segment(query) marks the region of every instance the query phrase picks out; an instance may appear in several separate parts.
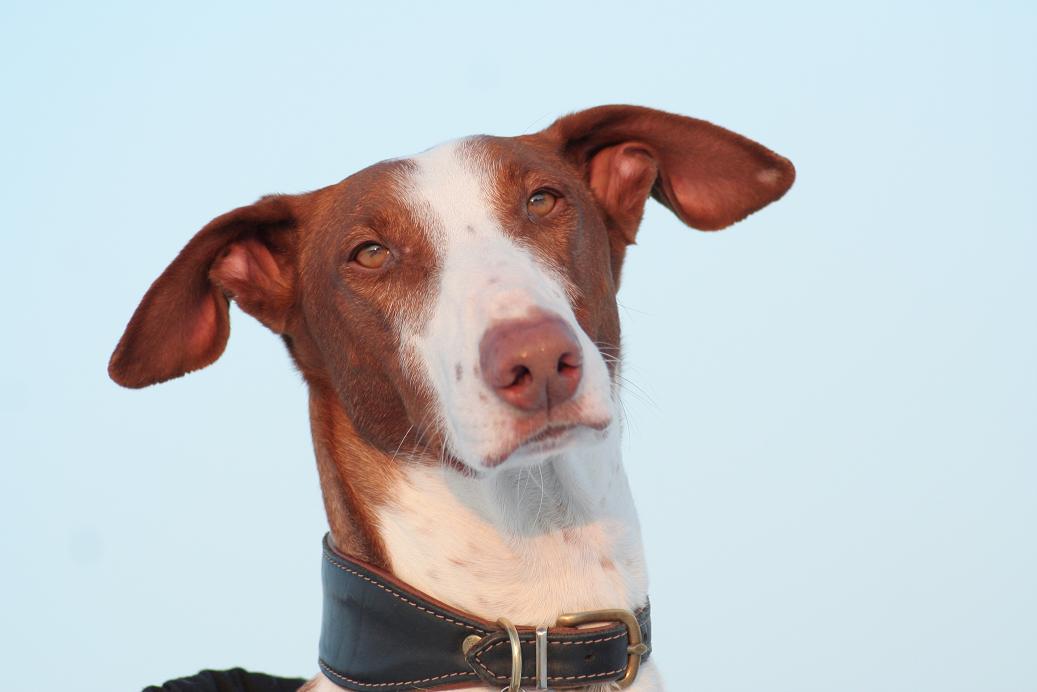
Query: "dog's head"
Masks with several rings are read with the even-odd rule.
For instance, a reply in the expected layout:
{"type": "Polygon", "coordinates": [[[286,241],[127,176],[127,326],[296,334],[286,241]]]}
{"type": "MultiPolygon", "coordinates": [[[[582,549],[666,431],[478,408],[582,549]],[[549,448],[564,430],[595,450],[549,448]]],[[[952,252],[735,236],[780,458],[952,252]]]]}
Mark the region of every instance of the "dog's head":
{"type": "Polygon", "coordinates": [[[145,295],[113,354],[108,370],[115,382],[141,388],[207,366],[221,355],[229,335],[229,299],[282,337],[309,385],[335,393],[359,434],[370,444],[393,454],[410,438],[409,450],[443,459],[476,473],[543,460],[571,445],[591,442],[615,422],[619,328],[616,293],[626,247],[633,242],[649,194],[694,228],[716,231],[737,221],[784,195],[795,175],[790,162],[754,142],[706,122],[633,106],[605,106],[566,116],[538,134],[511,138],[475,137],[439,146],[419,155],[375,164],[332,186],[305,194],[272,196],[220,216],[197,233],[145,295]]]}

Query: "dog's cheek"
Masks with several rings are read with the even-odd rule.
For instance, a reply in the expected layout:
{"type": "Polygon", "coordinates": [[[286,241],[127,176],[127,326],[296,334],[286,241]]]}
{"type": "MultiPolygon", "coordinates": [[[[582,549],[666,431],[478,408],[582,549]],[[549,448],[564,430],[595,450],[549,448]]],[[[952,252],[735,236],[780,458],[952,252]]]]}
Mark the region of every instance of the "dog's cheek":
{"type": "Polygon", "coordinates": [[[344,378],[344,382],[339,387],[339,396],[358,433],[369,443],[381,450],[392,452],[400,443],[409,428],[405,407],[391,380],[382,373],[372,373],[366,370],[359,370],[344,378]]]}
{"type": "Polygon", "coordinates": [[[306,311],[307,339],[298,339],[291,350],[309,384],[332,388],[358,434],[367,442],[380,449],[388,449],[399,442],[407,428],[405,408],[394,381],[397,374],[391,371],[391,360],[386,357],[394,346],[388,339],[371,336],[373,328],[365,318],[363,306],[333,298],[308,305],[306,311]]]}
{"type": "Polygon", "coordinates": [[[405,358],[398,359],[389,355],[399,352],[398,339],[393,339],[394,346],[379,345],[376,338],[359,338],[357,343],[346,352],[334,376],[337,392],[358,433],[371,444],[387,453],[406,455],[416,450],[439,456],[441,451],[440,442],[439,418],[435,413],[439,404],[429,384],[421,375],[424,369],[410,367],[405,358]]]}

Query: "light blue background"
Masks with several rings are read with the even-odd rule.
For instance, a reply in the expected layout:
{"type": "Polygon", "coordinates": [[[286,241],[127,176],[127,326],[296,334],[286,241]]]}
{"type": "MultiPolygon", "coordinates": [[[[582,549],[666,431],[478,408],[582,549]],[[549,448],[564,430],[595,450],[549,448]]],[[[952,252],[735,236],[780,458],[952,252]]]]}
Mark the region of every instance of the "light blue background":
{"type": "Polygon", "coordinates": [[[642,516],[653,581],[657,660],[676,691],[1037,691],[1037,320],[1037,135],[1037,24],[1034,3],[469,3],[73,3],[6,2],[0,12],[3,272],[0,524],[0,649],[5,690],[131,690],[206,667],[242,666],[281,674],[312,675],[318,629],[318,552],[324,521],[310,444],[304,388],[277,339],[236,311],[229,350],[213,368],[145,392],[119,389],[105,377],[108,356],[143,291],[193,233],[214,215],[273,191],[294,192],[325,185],[377,160],[471,133],[515,134],[537,130],[565,111],[611,102],[639,103],[709,119],[754,138],[795,161],[800,178],[786,199],[730,230],[714,235],[691,232],[653,203],[627,266],[621,298],[629,379],[626,457],[642,516]]]}

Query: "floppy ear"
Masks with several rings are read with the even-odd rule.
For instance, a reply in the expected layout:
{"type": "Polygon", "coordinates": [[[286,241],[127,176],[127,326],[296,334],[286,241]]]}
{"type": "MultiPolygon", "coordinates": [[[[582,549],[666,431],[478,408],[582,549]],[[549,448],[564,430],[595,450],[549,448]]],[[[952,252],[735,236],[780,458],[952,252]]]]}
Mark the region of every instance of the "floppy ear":
{"type": "Polygon", "coordinates": [[[131,319],[110,360],[108,370],[112,379],[123,386],[137,388],[165,381],[211,364],[223,353],[229,334],[228,302],[232,297],[244,311],[254,316],[275,332],[284,331],[288,312],[294,302],[294,256],[296,219],[290,196],[271,196],[216,218],[196,234],[148,290],[131,319]]]}
{"type": "Polygon", "coordinates": [[[593,108],[560,118],[541,134],[555,140],[562,153],[581,169],[610,226],[621,234],[626,243],[633,243],[649,193],[669,208],[686,224],[701,230],[718,230],[738,221],[781,197],[792,184],[796,173],[791,162],[747,138],[707,122],[643,107],[619,105],[593,108]]]}

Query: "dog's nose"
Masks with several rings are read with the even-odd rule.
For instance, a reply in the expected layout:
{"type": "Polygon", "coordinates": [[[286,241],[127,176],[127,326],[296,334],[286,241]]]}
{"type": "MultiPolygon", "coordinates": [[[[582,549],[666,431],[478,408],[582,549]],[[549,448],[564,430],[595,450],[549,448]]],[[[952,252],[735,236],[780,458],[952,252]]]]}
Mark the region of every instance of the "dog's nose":
{"type": "Polygon", "coordinates": [[[531,412],[547,409],[571,398],[578,387],[582,374],[582,357],[579,343],[569,325],[558,315],[539,315],[535,318],[502,322],[490,328],[483,337],[480,346],[481,371],[483,378],[502,400],[519,409],[531,412]]]}

